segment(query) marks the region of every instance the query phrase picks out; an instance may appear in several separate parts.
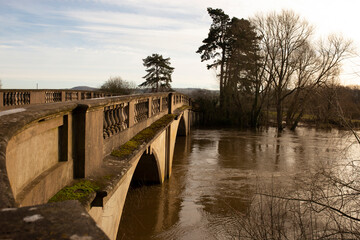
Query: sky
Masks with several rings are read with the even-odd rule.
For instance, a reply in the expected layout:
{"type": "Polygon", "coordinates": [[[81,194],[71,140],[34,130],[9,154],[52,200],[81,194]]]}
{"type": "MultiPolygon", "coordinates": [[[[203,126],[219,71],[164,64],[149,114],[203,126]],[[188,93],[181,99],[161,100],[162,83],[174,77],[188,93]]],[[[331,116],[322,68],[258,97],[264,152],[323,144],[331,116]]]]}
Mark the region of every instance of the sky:
{"type": "MultiPolygon", "coordinates": [[[[256,14],[287,9],[292,10],[314,25],[318,37],[323,38],[332,33],[338,33],[352,40],[355,48],[360,45],[360,1],[356,0],[194,0],[45,0],[0,0],[0,77],[3,88],[27,89],[70,88],[77,86],[99,87],[111,77],[118,77],[139,84],[144,81],[142,77],[146,74],[142,59],[152,54],[157,53],[170,58],[171,66],[175,68],[172,78],[174,88],[195,88],[218,89],[218,83],[215,72],[206,68],[206,63],[200,61],[200,55],[195,52],[206,37],[212,20],[207,13],[207,7],[220,8],[231,17],[250,18],[256,14]]],[[[341,78],[344,84],[360,84],[360,59],[356,56],[346,61],[341,78]]]]}

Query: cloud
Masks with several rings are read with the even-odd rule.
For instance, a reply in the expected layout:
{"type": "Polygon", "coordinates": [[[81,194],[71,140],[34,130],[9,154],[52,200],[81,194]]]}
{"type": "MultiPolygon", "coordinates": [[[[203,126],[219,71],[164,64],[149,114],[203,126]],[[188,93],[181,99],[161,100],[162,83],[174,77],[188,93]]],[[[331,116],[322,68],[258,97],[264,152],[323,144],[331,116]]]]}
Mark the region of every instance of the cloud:
{"type": "MultiPolygon", "coordinates": [[[[221,8],[231,16],[242,17],[246,18],[261,10],[265,11],[287,7],[293,8],[301,14],[309,14],[318,21],[322,21],[321,14],[316,7],[309,8],[309,6],[323,6],[324,1],[311,2],[310,0],[293,1],[277,0],[262,1],[224,0],[184,0],[180,1],[150,0],[80,0],[72,1],[54,0],[50,1],[42,0],[37,1],[25,0],[10,1],[0,0],[0,71],[4,86],[20,87],[18,85],[42,81],[41,86],[54,84],[58,87],[67,87],[71,84],[96,86],[110,76],[121,76],[125,79],[140,82],[145,72],[141,60],[152,53],[159,53],[171,58],[171,63],[176,68],[173,76],[174,86],[192,86],[216,88],[217,84],[211,71],[206,70],[205,63],[201,63],[199,55],[195,53],[201,42],[207,35],[211,20],[206,11],[206,7],[221,8]]],[[[325,25],[332,26],[337,22],[336,26],[345,29],[352,28],[353,33],[355,21],[349,21],[349,15],[354,15],[352,19],[356,18],[355,9],[350,14],[340,17],[340,13],[348,11],[350,5],[342,4],[335,9],[327,9],[325,25]],[[341,26],[345,21],[349,23],[341,26]],[[328,16],[337,16],[332,18],[328,16]]],[[[326,6],[334,7],[334,1],[326,6]]],[[[349,0],[353,4],[356,0],[349,0]]]]}

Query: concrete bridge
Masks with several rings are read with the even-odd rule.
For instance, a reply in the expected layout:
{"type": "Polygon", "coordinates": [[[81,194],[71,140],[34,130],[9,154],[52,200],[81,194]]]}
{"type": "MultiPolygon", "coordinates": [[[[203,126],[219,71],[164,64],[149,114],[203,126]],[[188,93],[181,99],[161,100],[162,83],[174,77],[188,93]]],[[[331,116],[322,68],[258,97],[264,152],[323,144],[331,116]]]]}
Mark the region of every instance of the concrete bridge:
{"type": "Polygon", "coordinates": [[[191,120],[190,101],[187,96],[177,93],[148,94],[101,98],[79,101],[42,104],[36,104],[10,110],[0,111],[0,210],[0,239],[24,238],[39,239],[47,238],[62,239],[115,239],[127,193],[131,181],[161,183],[171,176],[174,147],[177,135],[187,135],[190,130],[191,120]]]}

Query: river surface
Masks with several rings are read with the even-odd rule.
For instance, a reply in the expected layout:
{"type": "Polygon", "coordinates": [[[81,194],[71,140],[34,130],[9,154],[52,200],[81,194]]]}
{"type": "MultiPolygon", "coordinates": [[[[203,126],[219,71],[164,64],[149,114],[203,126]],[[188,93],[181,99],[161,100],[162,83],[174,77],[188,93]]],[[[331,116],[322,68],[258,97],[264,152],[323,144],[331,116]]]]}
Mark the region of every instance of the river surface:
{"type": "Polygon", "coordinates": [[[351,133],[345,131],[331,130],[320,130],[305,128],[299,128],[294,132],[286,131],[279,135],[274,128],[258,132],[248,131],[240,131],[235,129],[213,130],[193,129],[190,137],[177,137],[171,178],[161,185],[144,186],[130,190],[127,197],[119,229],[118,239],[228,239],[234,238],[232,234],[238,223],[234,214],[246,212],[257,189],[265,184],[273,183],[276,178],[276,188],[282,188],[295,175],[305,173],[320,163],[331,164],[351,159],[360,159],[359,151],[360,147],[351,133]]]}

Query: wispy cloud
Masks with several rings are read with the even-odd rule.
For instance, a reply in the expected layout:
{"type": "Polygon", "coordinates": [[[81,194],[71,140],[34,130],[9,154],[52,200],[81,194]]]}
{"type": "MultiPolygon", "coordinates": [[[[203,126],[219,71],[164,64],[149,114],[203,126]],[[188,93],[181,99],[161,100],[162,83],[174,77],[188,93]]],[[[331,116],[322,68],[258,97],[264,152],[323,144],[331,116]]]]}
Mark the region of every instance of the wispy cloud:
{"type": "MultiPolygon", "coordinates": [[[[261,10],[265,11],[284,7],[289,8],[293,7],[308,16],[324,24],[340,26],[336,22],[346,21],[346,14],[341,16],[333,14],[343,11],[352,7],[346,4],[327,10],[327,20],[321,22],[321,18],[317,18],[320,13],[317,9],[307,7],[316,4],[309,0],[258,0],[252,1],[238,0],[184,0],[180,1],[148,0],[74,0],[67,1],[59,0],[46,1],[18,0],[14,1],[0,0],[0,76],[4,87],[33,87],[35,82],[41,81],[40,86],[53,87],[71,87],[69,84],[98,86],[110,76],[120,75],[124,78],[140,83],[145,72],[142,63],[142,59],[155,52],[171,58],[172,64],[175,68],[173,81],[175,86],[193,86],[214,88],[217,84],[212,72],[206,70],[205,64],[200,62],[199,54],[194,53],[207,34],[211,20],[206,11],[207,7],[221,8],[231,16],[248,17],[261,10]],[[332,24],[329,14],[337,17],[332,24]]],[[[320,4],[334,7],[334,2],[320,0],[315,3],[320,4]]],[[[345,29],[354,28],[353,21],[347,20],[350,24],[345,29]]],[[[354,5],[356,0],[348,0],[354,5]]]]}

